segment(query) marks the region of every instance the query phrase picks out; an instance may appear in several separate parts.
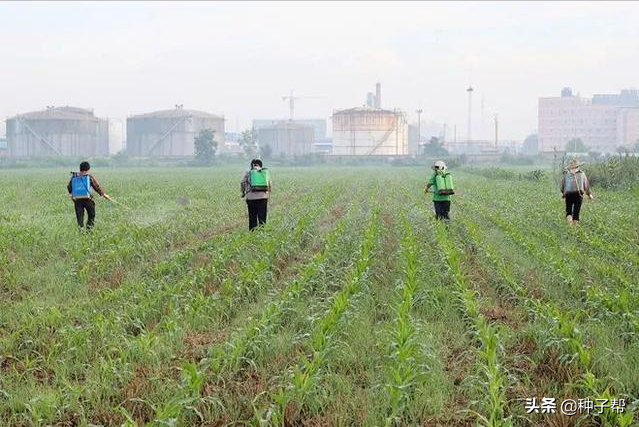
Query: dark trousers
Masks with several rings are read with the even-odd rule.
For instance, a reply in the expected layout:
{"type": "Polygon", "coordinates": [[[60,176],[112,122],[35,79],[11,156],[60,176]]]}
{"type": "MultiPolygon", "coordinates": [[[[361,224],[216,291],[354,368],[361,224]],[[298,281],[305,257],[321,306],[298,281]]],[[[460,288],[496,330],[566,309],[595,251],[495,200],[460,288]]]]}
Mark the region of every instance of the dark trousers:
{"type": "Polygon", "coordinates": [[[256,200],[248,200],[246,201],[248,209],[249,223],[249,230],[252,230],[259,225],[265,224],[267,219],[267,209],[268,199],[260,199],[256,200]]]}
{"type": "Polygon", "coordinates": [[[78,225],[80,228],[84,227],[84,211],[86,210],[88,217],[86,228],[88,229],[92,228],[94,224],[95,214],[95,204],[94,200],[90,199],[80,199],[74,201],[76,217],[78,225]]]}
{"type": "Polygon", "coordinates": [[[571,192],[565,194],[566,212],[566,216],[571,215],[574,221],[579,221],[580,209],[582,204],[583,196],[578,192],[571,192]]]}
{"type": "Polygon", "coordinates": [[[434,201],[435,212],[437,220],[438,219],[444,219],[448,220],[449,218],[450,206],[451,201],[434,201]]]}

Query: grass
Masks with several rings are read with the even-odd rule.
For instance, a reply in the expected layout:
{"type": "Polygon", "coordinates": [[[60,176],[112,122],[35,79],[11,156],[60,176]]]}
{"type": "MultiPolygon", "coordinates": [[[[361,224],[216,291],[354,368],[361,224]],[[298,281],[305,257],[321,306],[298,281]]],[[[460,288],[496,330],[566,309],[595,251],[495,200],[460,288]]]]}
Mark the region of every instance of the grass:
{"type": "Polygon", "coordinates": [[[116,203],[97,200],[97,225],[90,234],[78,232],[66,189],[67,171],[58,169],[0,171],[0,387],[0,425],[14,427],[49,426],[220,426],[224,425],[305,426],[540,426],[544,425],[635,426],[639,392],[639,301],[636,296],[636,279],[639,275],[639,221],[636,214],[638,190],[594,189],[598,202],[584,205],[581,227],[570,228],[564,223],[561,200],[548,175],[510,180],[494,173],[455,173],[461,193],[454,197],[450,224],[434,221],[431,203],[422,196],[426,172],[417,168],[274,168],[275,191],[269,205],[269,223],[257,232],[248,232],[244,202],[238,197],[241,172],[230,168],[142,168],[96,169],[95,173],[116,203]],[[557,414],[527,414],[523,402],[530,397],[626,399],[626,412],[562,417],[557,414]]]}

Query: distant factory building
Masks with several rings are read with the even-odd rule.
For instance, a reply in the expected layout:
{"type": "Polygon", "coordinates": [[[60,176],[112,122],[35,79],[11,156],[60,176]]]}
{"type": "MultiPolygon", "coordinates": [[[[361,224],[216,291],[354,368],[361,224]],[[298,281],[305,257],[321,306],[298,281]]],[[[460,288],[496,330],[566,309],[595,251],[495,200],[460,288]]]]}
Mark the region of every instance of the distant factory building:
{"type": "Polygon", "coordinates": [[[3,157],[7,155],[7,151],[8,146],[7,139],[5,138],[0,138],[0,157],[3,157]]]}
{"type": "Polygon", "coordinates": [[[623,90],[618,94],[599,94],[590,99],[574,95],[570,88],[563,88],[560,97],[549,97],[539,98],[538,111],[538,136],[539,152],[548,153],[567,150],[568,141],[579,139],[593,151],[613,153],[618,147],[629,146],[639,140],[639,90],[623,90]]]}
{"type": "Polygon", "coordinates": [[[381,109],[381,86],[378,82],[375,94],[367,93],[366,106],[335,111],[332,117],[333,123],[333,138],[332,151],[333,155],[367,156],[374,155],[397,156],[409,154],[408,125],[406,115],[398,110],[381,109]]]}
{"type": "Polygon", "coordinates": [[[312,125],[297,123],[289,121],[284,121],[261,127],[257,129],[259,146],[261,150],[269,148],[273,156],[299,156],[309,154],[313,151],[313,146],[315,142],[315,130],[312,125]]]}
{"type": "Polygon", "coordinates": [[[390,155],[395,156],[408,154],[408,124],[404,112],[380,109],[373,107],[360,107],[336,111],[333,115],[333,138],[332,155],[390,155]]]}
{"type": "Polygon", "coordinates": [[[214,140],[218,143],[218,147],[223,147],[225,143],[224,117],[200,111],[183,109],[180,105],[173,109],[132,116],[127,119],[127,153],[132,156],[184,157],[194,155],[194,139],[203,129],[210,129],[214,131],[214,140]]]}
{"type": "Polygon", "coordinates": [[[105,156],[109,154],[108,120],[96,117],[92,110],[65,106],[67,107],[49,107],[41,111],[20,114],[7,120],[8,155],[14,157],[74,156],[105,156]]]}
{"type": "Polygon", "coordinates": [[[263,127],[272,126],[279,123],[286,121],[291,122],[296,124],[309,125],[314,128],[314,137],[316,141],[325,140],[327,137],[327,121],[324,119],[296,119],[292,120],[280,119],[254,119],[253,122],[253,128],[257,130],[263,127]]]}

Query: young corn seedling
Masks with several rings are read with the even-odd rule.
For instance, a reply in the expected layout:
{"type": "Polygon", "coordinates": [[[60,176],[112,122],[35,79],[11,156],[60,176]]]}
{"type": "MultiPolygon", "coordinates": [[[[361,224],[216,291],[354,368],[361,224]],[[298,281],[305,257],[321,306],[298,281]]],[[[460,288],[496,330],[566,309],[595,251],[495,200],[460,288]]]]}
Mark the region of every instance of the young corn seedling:
{"type": "Polygon", "coordinates": [[[387,426],[400,424],[407,408],[419,375],[421,368],[418,364],[419,353],[415,335],[416,329],[411,314],[418,286],[418,246],[410,223],[403,217],[403,223],[404,234],[401,243],[405,274],[401,294],[402,298],[395,310],[397,314],[394,323],[394,327],[391,333],[391,345],[390,364],[388,371],[386,387],[389,393],[389,401],[387,415],[385,423],[387,426]]]}
{"type": "Polygon", "coordinates": [[[359,251],[359,256],[352,271],[347,276],[346,283],[333,299],[329,308],[308,337],[307,344],[310,350],[311,357],[303,356],[299,364],[292,369],[290,384],[271,395],[271,403],[268,407],[256,411],[256,422],[262,425],[284,425],[284,415],[289,402],[293,400],[301,407],[306,397],[316,384],[318,374],[326,359],[328,353],[331,349],[332,338],[344,314],[350,306],[353,296],[361,291],[366,274],[372,262],[372,254],[375,247],[380,226],[377,221],[379,210],[375,209],[372,215],[359,251]]]}
{"type": "MultiPolygon", "coordinates": [[[[589,348],[585,343],[585,339],[578,325],[582,312],[567,312],[558,308],[550,301],[538,301],[530,295],[527,288],[521,285],[503,259],[496,252],[488,242],[481,239],[479,230],[473,223],[470,234],[488,256],[491,261],[498,267],[502,277],[515,297],[530,310],[533,315],[544,320],[548,325],[545,338],[541,337],[547,346],[557,347],[562,355],[560,359],[565,363],[575,363],[583,369],[584,373],[580,382],[589,393],[595,398],[602,395],[600,382],[592,371],[592,356],[589,348]]],[[[596,414],[606,425],[615,426],[632,420],[634,412],[630,410],[624,414],[613,413],[609,410],[601,414],[596,414]]]]}
{"type": "Polygon", "coordinates": [[[327,236],[325,245],[323,250],[314,256],[302,271],[300,275],[291,282],[289,286],[284,289],[278,298],[268,304],[260,316],[250,320],[244,328],[235,332],[230,341],[225,345],[214,348],[210,364],[213,372],[219,372],[228,371],[233,372],[239,369],[241,363],[246,357],[250,357],[250,347],[257,341],[259,337],[268,335],[271,329],[291,304],[301,296],[304,289],[316,276],[320,272],[330,253],[335,249],[338,238],[345,230],[346,221],[340,221],[334,230],[327,236]]]}
{"type": "Polygon", "coordinates": [[[457,289],[456,293],[461,303],[462,309],[468,321],[472,325],[473,331],[480,345],[479,357],[481,364],[480,375],[484,399],[480,402],[481,412],[474,411],[481,424],[486,427],[508,427],[512,426],[511,416],[506,417],[504,410],[506,404],[505,393],[508,383],[508,378],[500,363],[502,349],[496,327],[488,323],[480,312],[476,294],[471,288],[467,278],[464,273],[460,261],[460,252],[453,244],[448,234],[449,230],[439,222],[436,226],[436,232],[438,240],[441,244],[448,266],[452,273],[457,289]]]}

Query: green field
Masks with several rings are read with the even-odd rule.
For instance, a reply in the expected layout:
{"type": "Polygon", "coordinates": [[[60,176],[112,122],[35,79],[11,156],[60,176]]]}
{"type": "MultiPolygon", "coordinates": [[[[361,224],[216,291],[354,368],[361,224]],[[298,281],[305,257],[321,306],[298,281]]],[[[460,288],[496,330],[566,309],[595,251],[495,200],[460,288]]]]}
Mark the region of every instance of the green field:
{"type": "Polygon", "coordinates": [[[541,182],[490,179],[453,170],[460,194],[454,197],[450,225],[437,224],[423,190],[427,170],[414,168],[324,168],[273,168],[274,189],[267,226],[253,233],[247,231],[246,207],[238,192],[242,168],[98,169],[93,172],[117,204],[98,199],[96,226],[91,234],[79,233],[66,189],[67,169],[0,171],[0,426],[223,426],[227,425],[346,426],[631,426],[639,420],[632,412],[639,395],[639,193],[595,189],[596,203],[585,203],[580,227],[568,227],[563,218],[563,203],[550,178],[541,182]],[[601,414],[566,416],[559,413],[562,399],[626,399],[623,415],[605,407],[601,414]],[[557,398],[556,414],[527,414],[526,398],[557,398]]]}

